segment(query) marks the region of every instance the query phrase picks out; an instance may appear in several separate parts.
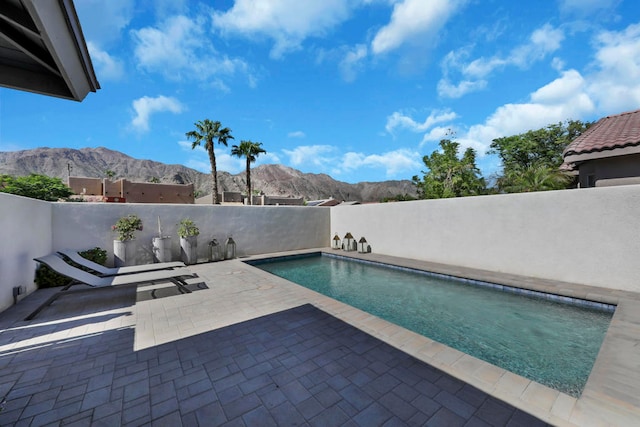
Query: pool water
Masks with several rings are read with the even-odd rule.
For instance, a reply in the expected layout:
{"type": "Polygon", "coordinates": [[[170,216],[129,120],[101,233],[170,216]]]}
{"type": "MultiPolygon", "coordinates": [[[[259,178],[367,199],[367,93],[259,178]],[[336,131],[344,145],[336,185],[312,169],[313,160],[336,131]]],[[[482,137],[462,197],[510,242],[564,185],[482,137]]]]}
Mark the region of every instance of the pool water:
{"type": "Polygon", "coordinates": [[[435,277],[417,272],[406,271],[327,256],[313,256],[291,259],[254,263],[257,267],[372,314],[463,352],[570,395],[578,397],[582,392],[612,317],[612,312],[576,306],[467,284],[458,280],[435,277]]]}

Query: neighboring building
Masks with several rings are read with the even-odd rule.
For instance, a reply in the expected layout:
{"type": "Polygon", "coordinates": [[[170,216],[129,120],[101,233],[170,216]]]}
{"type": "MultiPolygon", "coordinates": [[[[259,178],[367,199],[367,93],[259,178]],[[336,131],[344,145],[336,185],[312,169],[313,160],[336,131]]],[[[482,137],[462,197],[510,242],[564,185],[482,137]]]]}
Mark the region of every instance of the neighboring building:
{"type": "Polygon", "coordinates": [[[131,203],[194,204],[194,188],[193,184],[168,184],[152,183],[132,182],[125,179],[114,181],[107,179],[79,177],[69,177],[68,182],[68,186],[73,190],[76,195],[87,196],[93,196],[87,200],[95,200],[95,196],[102,196],[104,202],[131,203]]]}
{"type": "Polygon", "coordinates": [[[588,187],[633,184],[640,184],[640,110],[605,117],[601,119],[573,141],[569,145],[564,151],[564,169],[577,170],[579,177],[579,187],[588,187]]]}
{"type": "MultiPolygon", "coordinates": [[[[269,196],[262,194],[252,196],[252,205],[259,206],[289,205],[300,206],[304,205],[304,198],[297,198],[274,196],[269,196]]],[[[246,196],[239,192],[225,191],[220,195],[219,193],[218,201],[220,199],[220,204],[227,205],[243,205],[246,198],[246,196]]],[[[212,195],[210,194],[199,198],[194,202],[197,204],[212,204],[212,195]]]]}

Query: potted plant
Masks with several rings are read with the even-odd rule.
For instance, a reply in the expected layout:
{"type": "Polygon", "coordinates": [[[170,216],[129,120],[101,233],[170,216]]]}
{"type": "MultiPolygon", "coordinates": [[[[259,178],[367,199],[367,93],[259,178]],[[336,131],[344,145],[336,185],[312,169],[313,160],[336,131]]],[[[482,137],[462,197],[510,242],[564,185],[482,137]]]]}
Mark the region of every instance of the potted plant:
{"type": "Polygon", "coordinates": [[[129,214],[129,215],[122,217],[112,226],[112,230],[117,232],[117,238],[114,242],[114,265],[117,267],[128,265],[133,265],[135,260],[132,251],[132,246],[131,242],[135,239],[135,232],[143,229],[142,221],[136,214],[129,214]]]}
{"type": "Polygon", "coordinates": [[[197,237],[199,234],[199,229],[192,219],[186,218],[180,221],[177,232],[180,238],[181,254],[182,261],[188,265],[197,263],[197,237]]]}

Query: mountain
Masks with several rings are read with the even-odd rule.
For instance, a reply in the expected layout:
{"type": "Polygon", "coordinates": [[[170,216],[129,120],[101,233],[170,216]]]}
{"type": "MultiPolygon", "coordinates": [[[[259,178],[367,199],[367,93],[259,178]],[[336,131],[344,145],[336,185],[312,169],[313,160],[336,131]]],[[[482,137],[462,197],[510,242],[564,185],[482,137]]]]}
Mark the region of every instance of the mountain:
{"type": "MultiPolygon", "coordinates": [[[[36,173],[59,178],[65,181],[70,172],[72,176],[97,177],[105,177],[105,171],[113,171],[116,178],[125,178],[131,181],[147,182],[156,178],[162,183],[194,183],[195,190],[201,194],[210,194],[212,186],[210,175],[181,165],[170,165],[149,160],[136,159],[119,152],[102,147],[94,148],[73,149],[63,148],[41,148],[11,152],[0,152],[0,174],[20,176],[36,173]]],[[[338,181],[325,174],[304,173],[295,169],[281,165],[271,164],[252,168],[251,178],[254,190],[263,192],[268,195],[302,197],[306,200],[325,199],[331,197],[341,200],[355,200],[363,202],[377,202],[387,197],[402,195],[416,196],[415,186],[408,180],[397,181],[365,182],[353,184],[338,181]]],[[[234,175],[218,170],[218,185],[221,190],[245,192],[246,188],[245,172],[234,175]]]]}

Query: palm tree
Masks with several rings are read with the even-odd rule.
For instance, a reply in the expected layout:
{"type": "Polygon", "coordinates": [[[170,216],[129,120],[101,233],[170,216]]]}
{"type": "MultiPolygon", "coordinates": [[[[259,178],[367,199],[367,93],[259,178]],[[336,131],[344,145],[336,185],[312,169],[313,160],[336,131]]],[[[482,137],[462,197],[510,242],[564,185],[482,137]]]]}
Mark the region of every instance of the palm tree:
{"type": "Polygon", "coordinates": [[[246,175],[247,187],[248,205],[252,204],[251,184],[250,173],[250,164],[256,161],[257,157],[262,153],[267,153],[262,147],[262,143],[249,141],[241,141],[240,145],[233,145],[232,147],[231,154],[240,158],[245,157],[246,159],[246,175]]]}
{"type": "Polygon", "coordinates": [[[513,168],[498,180],[498,185],[501,190],[507,193],[516,193],[538,191],[544,191],[565,189],[572,179],[569,176],[555,169],[540,163],[537,163],[525,168],[513,168]]]}
{"type": "Polygon", "coordinates": [[[185,134],[188,139],[193,139],[192,145],[192,149],[201,145],[204,141],[204,147],[208,154],[210,159],[213,187],[212,204],[219,204],[218,195],[218,187],[216,161],[214,150],[214,142],[217,138],[218,143],[227,146],[227,139],[235,139],[231,134],[231,129],[222,127],[219,121],[212,122],[209,118],[195,123],[196,130],[188,132],[185,134]]]}

